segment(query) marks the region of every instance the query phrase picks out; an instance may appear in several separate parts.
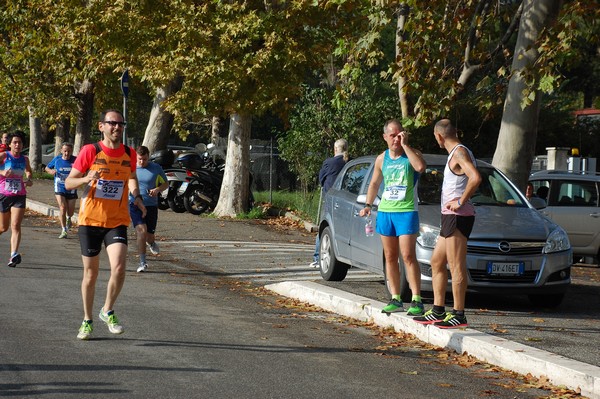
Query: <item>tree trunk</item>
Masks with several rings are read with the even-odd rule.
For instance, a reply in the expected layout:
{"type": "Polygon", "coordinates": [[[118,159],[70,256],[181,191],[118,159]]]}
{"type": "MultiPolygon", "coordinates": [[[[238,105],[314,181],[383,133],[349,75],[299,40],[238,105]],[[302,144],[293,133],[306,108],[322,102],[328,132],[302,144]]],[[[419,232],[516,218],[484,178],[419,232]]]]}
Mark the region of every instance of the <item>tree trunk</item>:
{"type": "Polygon", "coordinates": [[[91,133],[93,124],[94,96],[94,83],[88,80],[84,80],[83,82],[77,82],[75,85],[75,96],[77,100],[77,116],[76,129],[74,143],[74,149],[73,153],[77,155],[82,147],[90,142],[91,133]]]}
{"type": "Polygon", "coordinates": [[[42,168],[41,148],[42,140],[42,130],[40,118],[35,115],[35,112],[32,106],[28,106],[29,118],[30,139],[29,148],[29,158],[31,167],[33,171],[40,171],[42,168]]]}
{"type": "Polygon", "coordinates": [[[247,210],[248,206],[249,189],[249,147],[252,115],[242,114],[233,114],[230,118],[230,122],[226,160],[226,165],[218,203],[214,211],[215,215],[222,217],[224,216],[233,217],[247,210]]]}
{"type": "Polygon", "coordinates": [[[47,143],[48,139],[50,135],[50,127],[47,120],[43,119],[42,121],[41,119],[41,142],[42,144],[47,143]]]}
{"type": "Polygon", "coordinates": [[[535,42],[543,28],[550,26],[555,20],[561,5],[559,0],[525,0],[514,53],[511,76],[508,87],[497,145],[492,164],[501,170],[524,192],[534,157],[540,102],[540,93],[536,91],[534,101],[523,109],[521,105],[524,90],[527,86],[523,76],[527,69],[533,67],[538,55],[537,47],[535,42]]]}
{"type": "Polygon", "coordinates": [[[225,118],[217,116],[213,116],[211,123],[211,143],[215,145],[216,149],[210,152],[214,157],[218,158],[225,159],[226,155],[227,145],[227,126],[225,118]]]}
{"type": "Polygon", "coordinates": [[[55,148],[54,152],[55,156],[60,154],[61,149],[63,142],[69,142],[70,122],[70,117],[62,117],[58,122],[56,127],[55,136],[55,148]]]}
{"type": "Polygon", "coordinates": [[[180,75],[171,80],[168,84],[163,87],[157,89],[154,100],[148,124],[145,133],[143,141],[143,145],[149,148],[151,154],[157,150],[167,148],[169,136],[173,126],[174,115],[164,109],[162,103],[171,95],[181,90],[184,78],[180,75]]]}
{"type": "Polygon", "coordinates": [[[595,96],[595,91],[593,87],[587,86],[584,88],[583,95],[584,93],[583,102],[583,107],[586,108],[593,108],[595,96]]]}
{"type": "Polygon", "coordinates": [[[216,146],[222,146],[226,141],[227,137],[226,122],[225,118],[218,116],[213,116],[211,120],[211,142],[216,146]]]}
{"type": "MultiPolygon", "coordinates": [[[[395,45],[396,43],[396,61],[400,60],[402,56],[399,52],[399,45],[404,39],[404,27],[409,14],[410,7],[404,3],[399,6],[397,24],[395,45]]],[[[402,118],[406,118],[410,116],[408,98],[405,88],[406,84],[406,79],[404,76],[400,76],[398,80],[398,92],[401,109],[402,118]]]]}

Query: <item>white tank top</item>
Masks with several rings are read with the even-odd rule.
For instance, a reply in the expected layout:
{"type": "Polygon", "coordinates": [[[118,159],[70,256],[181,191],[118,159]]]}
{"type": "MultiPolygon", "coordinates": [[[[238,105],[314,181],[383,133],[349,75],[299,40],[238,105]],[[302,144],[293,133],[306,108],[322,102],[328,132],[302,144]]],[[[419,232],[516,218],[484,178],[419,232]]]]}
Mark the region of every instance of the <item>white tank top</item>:
{"type": "Polygon", "coordinates": [[[456,175],[449,166],[450,161],[456,150],[460,147],[462,147],[466,150],[475,166],[476,166],[476,162],[475,158],[470,150],[462,144],[458,144],[449,153],[444,172],[444,176],[442,188],[441,205],[441,210],[442,214],[456,214],[462,216],[471,216],[475,214],[475,209],[470,200],[465,203],[462,203],[460,208],[456,211],[452,211],[446,208],[446,204],[451,201],[459,199],[465,191],[468,181],[466,174],[456,175]]]}

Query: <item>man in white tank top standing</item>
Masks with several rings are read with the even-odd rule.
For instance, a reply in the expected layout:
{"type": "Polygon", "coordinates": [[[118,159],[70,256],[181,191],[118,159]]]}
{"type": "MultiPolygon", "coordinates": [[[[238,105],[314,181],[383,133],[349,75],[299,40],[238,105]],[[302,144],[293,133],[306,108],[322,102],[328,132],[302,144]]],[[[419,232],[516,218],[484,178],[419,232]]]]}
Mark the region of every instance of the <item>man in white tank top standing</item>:
{"type": "Polygon", "coordinates": [[[441,227],[440,234],[431,258],[432,276],[432,282],[434,293],[434,306],[422,316],[412,319],[423,324],[432,324],[440,328],[451,328],[466,327],[468,323],[464,313],[467,284],[467,266],[466,262],[467,248],[467,242],[473,226],[475,217],[475,210],[470,198],[475,192],[481,181],[481,177],[476,167],[476,161],[471,151],[462,144],[458,138],[456,129],[448,119],[443,119],[436,123],[434,130],[434,136],[440,147],[446,149],[449,154],[444,173],[441,204],[441,227]],[[452,280],[453,308],[451,312],[445,313],[445,295],[448,278],[446,264],[450,269],[452,280]]]}

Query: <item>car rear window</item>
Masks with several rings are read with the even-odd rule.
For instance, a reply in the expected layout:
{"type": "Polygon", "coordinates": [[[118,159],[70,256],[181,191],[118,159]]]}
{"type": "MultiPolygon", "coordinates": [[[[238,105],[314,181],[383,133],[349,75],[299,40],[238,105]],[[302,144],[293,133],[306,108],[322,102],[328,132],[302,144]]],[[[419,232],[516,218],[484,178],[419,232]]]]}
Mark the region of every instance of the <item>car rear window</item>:
{"type": "Polygon", "coordinates": [[[591,181],[578,181],[561,180],[553,182],[554,186],[549,201],[549,205],[554,206],[597,206],[598,197],[597,192],[596,183],[591,181]]]}

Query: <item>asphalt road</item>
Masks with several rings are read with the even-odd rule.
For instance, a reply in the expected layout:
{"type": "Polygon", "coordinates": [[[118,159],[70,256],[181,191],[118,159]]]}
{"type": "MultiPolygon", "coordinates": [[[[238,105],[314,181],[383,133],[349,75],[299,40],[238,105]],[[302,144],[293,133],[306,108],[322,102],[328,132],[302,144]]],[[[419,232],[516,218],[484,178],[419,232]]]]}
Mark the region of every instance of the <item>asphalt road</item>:
{"type": "MultiPolygon", "coordinates": [[[[31,386],[31,396],[42,390],[51,395],[86,392],[90,396],[114,392],[119,397],[154,397],[153,392],[176,398],[191,391],[209,375],[224,376],[220,368],[215,372],[207,365],[228,353],[237,358],[264,351],[263,344],[272,339],[261,326],[291,347],[309,352],[295,367],[266,357],[251,363],[239,360],[244,366],[271,373],[271,367],[277,368],[269,381],[255,375],[247,376],[235,365],[233,375],[243,383],[259,382],[265,392],[217,378],[214,386],[209,384],[210,397],[302,397],[338,392],[334,397],[363,397],[370,394],[391,398],[390,390],[398,392],[412,385],[420,397],[439,397],[439,392],[419,391],[425,381],[406,381],[395,388],[398,374],[425,376],[434,371],[405,371],[432,359],[444,377],[429,382],[444,387],[446,377],[458,389],[455,393],[444,392],[445,397],[481,397],[487,388],[460,383],[459,368],[449,371],[438,363],[438,351],[414,354],[407,364],[396,363],[373,365],[377,373],[346,365],[347,359],[322,357],[323,353],[338,353],[359,348],[384,358],[403,358],[405,353],[425,347],[407,337],[383,337],[364,326],[358,328],[351,322],[266,293],[260,287],[267,283],[297,279],[317,282],[380,301],[387,301],[381,277],[354,270],[344,282],[332,283],[323,282],[316,270],[307,268],[314,245],[314,236],[293,225],[284,227],[281,221],[226,221],[164,211],[160,213],[158,234],[162,250],[160,257],[150,257],[150,272],[142,275],[133,272],[137,263],[134,250],[130,247],[130,272],[120,304],[131,327],[115,349],[114,340],[97,321],[99,346],[83,347],[74,338],[80,317],[78,240],[58,240],[57,222],[44,218],[28,218],[25,223],[23,248],[24,264],[16,269],[0,268],[0,291],[4,320],[0,325],[0,335],[5,337],[0,359],[0,396],[27,396],[26,388],[31,386]],[[90,362],[84,357],[93,357],[101,383],[90,377],[71,383],[73,373],[90,362]],[[39,383],[37,377],[21,382],[25,371],[53,375],[52,364],[60,364],[59,374],[46,385],[39,383]],[[394,384],[378,378],[391,365],[394,370],[394,384]],[[355,345],[347,336],[357,334],[370,341],[355,345]],[[178,383],[157,379],[158,371],[174,378],[178,383]],[[287,384],[285,370],[299,376],[287,384]],[[207,357],[206,350],[212,354],[202,367],[197,359],[207,357]],[[118,388],[113,387],[109,379],[118,375],[118,388]],[[408,340],[410,349],[393,345],[408,340]],[[159,367],[161,357],[166,359],[167,367],[159,367]],[[15,278],[14,270],[27,270],[15,278]],[[349,389],[345,380],[356,379],[349,389]],[[223,384],[234,384],[235,388],[223,388],[223,384]],[[315,352],[305,348],[321,348],[315,352]]],[[[563,305],[555,310],[532,309],[526,298],[486,297],[469,295],[467,311],[472,328],[599,366],[598,352],[589,348],[599,332],[599,289],[598,268],[575,267],[573,284],[563,305]]],[[[52,204],[54,199],[49,184],[35,184],[28,197],[52,204]]],[[[527,390],[509,397],[547,396],[539,391],[527,390]]],[[[7,236],[0,238],[0,253],[7,253],[7,236]]],[[[490,397],[506,397],[492,386],[490,397]]],[[[497,385],[515,386],[515,379],[511,381],[497,385]]]]}
{"type": "MultiPolygon", "coordinates": [[[[0,396],[19,398],[183,398],[363,398],[373,396],[383,398],[413,397],[426,398],[532,398],[547,397],[564,391],[434,347],[424,344],[410,336],[347,319],[271,293],[248,281],[228,278],[226,273],[187,256],[181,245],[163,241],[161,256],[151,257],[149,273],[135,273],[136,253],[130,249],[128,271],[124,288],[115,308],[126,330],[123,335],[113,336],[96,317],[93,340],[80,342],[75,336],[82,316],[80,295],[81,261],[77,236],[59,240],[56,222],[28,213],[23,225],[22,262],[17,268],[0,267],[0,396]]],[[[285,244],[298,233],[280,234],[267,227],[244,222],[198,219],[180,225],[182,240],[189,228],[197,235],[236,235],[260,241],[262,235],[278,237],[273,243],[285,244]]],[[[95,309],[100,307],[108,275],[106,255],[102,254],[95,309]]],[[[0,254],[8,253],[8,235],[0,237],[0,254]]],[[[246,263],[247,256],[239,255],[237,264],[246,263]]],[[[208,253],[201,260],[213,258],[208,253]]]]}
{"type": "MultiPolygon", "coordinates": [[[[301,228],[295,223],[284,219],[256,221],[232,224],[226,221],[204,217],[195,217],[187,213],[176,214],[168,210],[160,212],[157,234],[166,253],[207,269],[216,276],[226,276],[261,286],[274,282],[296,280],[307,280],[330,286],[368,298],[385,302],[389,300],[381,277],[356,269],[350,270],[348,277],[343,282],[327,282],[321,279],[319,272],[308,267],[314,250],[314,235],[301,228]]],[[[525,296],[487,296],[472,294],[467,295],[467,314],[470,326],[477,330],[541,349],[596,366],[600,366],[600,351],[589,350],[590,342],[595,342],[600,332],[600,268],[590,265],[577,265],[572,268],[572,283],[562,304],[556,309],[542,309],[533,307],[525,296]]],[[[29,197],[46,203],[55,204],[50,181],[37,181],[29,190],[29,197]]],[[[424,301],[431,303],[433,298],[424,292],[424,301]]]]}
{"type": "MultiPolygon", "coordinates": [[[[314,236],[298,229],[280,229],[275,238],[271,229],[266,230],[260,226],[231,228],[217,220],[199,217],[197,230],[185,226],[185,239],[173,239],[178,235],[162,222],[163,247],[191,262],[199,264],[218,275],[262,285],[274,282],[299,280],[312,281],[383,302],[389,301],[382,277],[353,268],[343,282],[325,282],[320,276],[319,272],[308,267],[314,247],[314,236]]],[[[553,310],[533,307],[526,296],[490,296],[471,294],[467,296],[467,315],[471,328],[600,367],[600,351],[590,350],[590,343],[596,341],[600,330],[600,269],[590,265],[573,266],[573,282],[562,304],[553,310]]],[[[183,217],[167,211],[161,214],[161,221],[171,217],[183,217]]],[[[424,302],[432,304],[433,300],[431,293],[424,293],[424,302]]]]}

